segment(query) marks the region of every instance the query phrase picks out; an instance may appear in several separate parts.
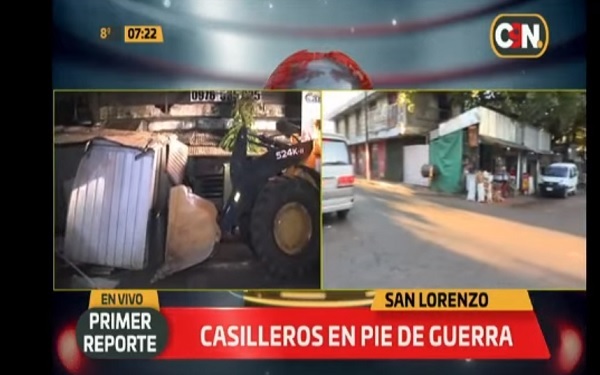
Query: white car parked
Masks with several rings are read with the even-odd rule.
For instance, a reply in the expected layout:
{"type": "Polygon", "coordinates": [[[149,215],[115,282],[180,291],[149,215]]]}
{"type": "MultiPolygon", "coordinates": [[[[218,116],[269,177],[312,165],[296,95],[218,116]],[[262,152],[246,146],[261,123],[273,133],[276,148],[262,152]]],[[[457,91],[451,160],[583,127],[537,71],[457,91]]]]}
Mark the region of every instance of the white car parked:
{"type": "Polygon", "coordinates": [[[355,179],[354,170],[346,138],[340,135],[332,134],[322,134],[322,184],[323,196],[322,211],[324,214],[331,213],[336,213],[340,219],[345,219],[354,204],[354,181],[355,179]]]}
{"type": "Polygon", "coordinates": [[[538,183],[539,192],[541,196],[557,196],[566,198],[577,193],[577,188],[579,181],[579,172],[577,166],[572,163],[553,163],[543,169],[540,177],[538,183]]]}

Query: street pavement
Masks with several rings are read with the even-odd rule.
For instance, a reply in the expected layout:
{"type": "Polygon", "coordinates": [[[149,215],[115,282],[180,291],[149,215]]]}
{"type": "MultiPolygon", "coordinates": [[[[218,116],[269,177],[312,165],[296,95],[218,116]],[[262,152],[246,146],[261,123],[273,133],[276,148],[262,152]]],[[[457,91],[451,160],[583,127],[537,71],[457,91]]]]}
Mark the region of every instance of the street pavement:
{"type": "Polygon", "coordinates": [[[370,183],[359,181],[356,191],[356,204],[345,221],[329,216],[324,219],[324,288],[348,289],[403,288],[477,288],[584,289],[586,281],[586,199],[584,194],[566,199],[515,198],[511,204],[485,204],[469,202],[462,198],[436,195],[400,184],[370,183]]]}

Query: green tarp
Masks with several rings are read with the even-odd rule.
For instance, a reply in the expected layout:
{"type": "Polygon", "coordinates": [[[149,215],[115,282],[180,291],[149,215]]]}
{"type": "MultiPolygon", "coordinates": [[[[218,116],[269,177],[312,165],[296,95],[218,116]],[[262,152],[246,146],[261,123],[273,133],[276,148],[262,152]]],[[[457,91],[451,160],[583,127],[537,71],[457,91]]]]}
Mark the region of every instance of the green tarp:
{"type": "Polygon", "coordinates": [[[429,149],[430,155],[430,163],[438,168],[438,175],[432,180],[431,187],[434,190],[447,193],[459,193],[463,190],[462,181],[462,176],[463,168],[462,164],[463,154],[463,131],[455,131],[455,132],[442,136],[431,141],[429,149]]]}

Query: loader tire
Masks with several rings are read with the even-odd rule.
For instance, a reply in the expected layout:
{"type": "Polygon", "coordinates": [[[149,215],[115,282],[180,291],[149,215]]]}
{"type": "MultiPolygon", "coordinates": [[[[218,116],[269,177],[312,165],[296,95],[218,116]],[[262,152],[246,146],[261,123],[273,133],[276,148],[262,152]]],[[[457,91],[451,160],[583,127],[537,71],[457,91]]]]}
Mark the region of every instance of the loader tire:
{"type": "Polygon", "coordinates": [[[301,178],[277,177],[268,182],[259,193],[252,210],[250,224],[251,233],[250,238],[254,252],[258,258],[267,268],[270,274],[282,280],[305,275],[318,269],[320,261],[320,239],[321,235],[320,214],[320,191],[309,182],[301,178]]]}
{"type": "Polygon", "coordinates": [[[248,246],[254,255],[256,255],[253,246],[251,238],[251,228],[250,224],[251,214],[244,214],[240,217],[239,222],[238,228],[241,240],[248,246]]]}

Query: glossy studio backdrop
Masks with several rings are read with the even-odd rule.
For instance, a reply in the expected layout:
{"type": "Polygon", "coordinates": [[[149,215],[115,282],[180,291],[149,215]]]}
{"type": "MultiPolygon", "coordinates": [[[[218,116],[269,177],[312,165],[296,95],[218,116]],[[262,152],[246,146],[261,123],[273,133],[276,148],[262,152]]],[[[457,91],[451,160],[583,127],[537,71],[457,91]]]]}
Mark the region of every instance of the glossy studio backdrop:
{"type": "Polygon", "coordinates": [[[340,51],[352,58],[370,78],[375,88],[548,88],[584,88],[586,79],[585,38],[587,31],[584,0],[457,0],[450,2],[439,0],[404,1],[382,0],[307,0],[300,3],[294,0],[249,2],[244,0],[195,0],[124,0],[120,1],[58,0],[53,3],[53,80],[55,88],[123,88],[174,89],[208,87],[233,88],[264,88],[269,76],[284,59],[300,50],[323,52],[340,51]],[[494,18],[503,13],[540,13],[550,25],[551,41],[543,59],[515,60],[497,58],[490,45],[489,33],[494,18]],[[123,42],[123,26],[136,25],[162,25],[164,33],[164,44],[127,44],[123,42]],[[111,27],[115,38],[103,40],[99,36],[102,27],[111,27]]]}

